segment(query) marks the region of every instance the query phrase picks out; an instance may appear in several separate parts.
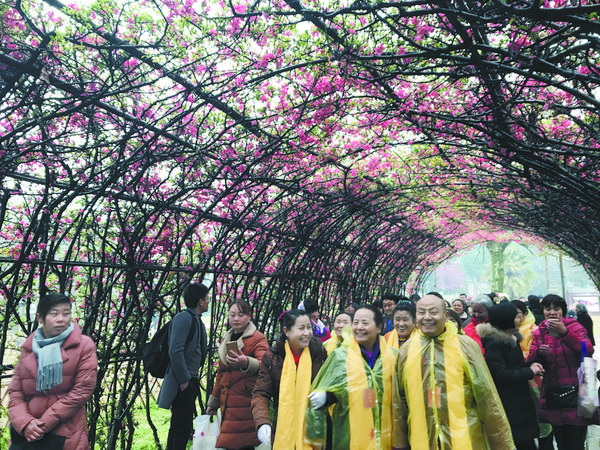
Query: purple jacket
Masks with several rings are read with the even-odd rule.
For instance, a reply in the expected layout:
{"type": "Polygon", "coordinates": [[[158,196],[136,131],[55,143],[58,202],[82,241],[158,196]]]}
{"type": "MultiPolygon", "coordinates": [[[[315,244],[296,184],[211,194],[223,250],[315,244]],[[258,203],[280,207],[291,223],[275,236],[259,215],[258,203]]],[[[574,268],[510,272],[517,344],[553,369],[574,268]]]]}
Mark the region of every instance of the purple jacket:
{"type": "Polygon", "coordinates": [[[528,357],[528,362],[538,362],[542,364],[545,370],[540,395],[539,421],[557,425],[584,425],[590,423],[589,420],[578,416],[576,408],[566,409],[547,409],[544,391],[548,386],[569,385],[578,385],[577,369],[580,365],[582,340],[585,344],[588,356],[592,355],[594,350],[585,328],[572,318],[563,318],[562,320],[569,332],[563,337],[553,337],[548,334],[547,320],[543,321],[533,333],[533,339],[528,357]],[[544,344],[549,345],[549,350],[547,355],[540,351],[540,346],[544,344]]]}

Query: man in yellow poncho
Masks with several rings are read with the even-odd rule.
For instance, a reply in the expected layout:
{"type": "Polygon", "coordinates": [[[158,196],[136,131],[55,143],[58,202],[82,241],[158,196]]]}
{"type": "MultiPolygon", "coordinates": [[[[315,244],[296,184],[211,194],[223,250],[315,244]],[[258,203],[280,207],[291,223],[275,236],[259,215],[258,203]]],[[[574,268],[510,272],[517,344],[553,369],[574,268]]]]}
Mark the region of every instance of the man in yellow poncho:
{"type": "Polygon", "coordinates": [[[343,344],[331,353],[315,379],[311,388],[310,403],[306,411],[306,432],[307,442],[314,446],[325,445],[326,431],[324,428],[326,411],[330,407],[332,428],[329,445],[334,450],[389,450],[391,446],[393,376],[396,350],[387,345],[384,339],[379,334],[383,320],[381,312],[372,305],[361,305],[356,311],[353,319],[351,336],[344,336],[343,344]]]}
{"type": "Polygon", "coordinates": [[[418,301],[416,315],[419,331],[399,350],[394,382],[394,416],[392,447],[396,449],[427,450],[437,449],[444,450],[456,449],[465,450],[513,450],[514,445],[509,424],[495,386],[480,349],[475,341],[467,336],[458,335],[453,322],[447,322],[447,312],[444,300],[436,295],[426,295],[418,301]]]}

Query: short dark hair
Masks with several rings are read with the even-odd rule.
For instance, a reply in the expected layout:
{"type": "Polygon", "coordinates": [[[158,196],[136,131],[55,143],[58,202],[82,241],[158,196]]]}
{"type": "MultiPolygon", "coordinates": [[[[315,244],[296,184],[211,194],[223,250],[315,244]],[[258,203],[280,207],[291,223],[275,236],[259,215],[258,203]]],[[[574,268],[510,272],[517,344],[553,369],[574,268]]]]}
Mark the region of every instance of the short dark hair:
{"type": "Polygon", "coordinates": [[[452,305],[456,302],[458,301],[459,302],[462,304],[463,308],[463,310],[466,306],[465,302],[461,299],[459,298],[455,298],[457,299],[452,300],[452,305]]]}
{"type": "Polygon", "coordinates": [[[433,295],[445,301],[443,297],[440,293],[435,291],[430,291],[432,292],[429,292],[425,295],[433,295]]]}
{"type": "Polygon", "coordinates": [[[567,317],[567,303],[563,298],[558,295],[554,294],[549,294],[544,296],[540,303],[541,307],[544,308],[550,307],[552,305],[560,307],[563,313],[563,317],[567,317]]]}
{"type": "Polygon", "coordinates": [[[356,308],[355,315],[356,317],[356,312],[361,309],[367,309],[373,312],[374,313],[374,317],[375,323],[378,327],[382,327],[383,325],[383,315],[381,312],[375,305],[371,304],[363,303],[356,308]]]}
{"type": "Polygon", "coordinates": [[[310,314],[318,311],[319,309],[318,302],[315,300],[311,298],[304,300],[303,304],[304,306],[304,310],[308,313],[310,314]]]}
{"type": "Polygon", "coordinates": [[[46,316],[51,309],[56,306],[60,304],[67,304],[71,305],[71,301],[69,297],[63,293],[54,293],[42,296],[39,301],[37,307],[37,313],[41,318],[45,320],[46,316]]]}
{"type": "Polygon", "coordinates": [[[283,331],[284,328],[290,330],[295,324],[298,317],[303,316],[308,316],[310,321],[310,316],[308,312],[304,310],[296,309],[291,309],[282,314],[279,319],[281,323],[282,331],[282,337],[284,340],[288,338],[283,331]]]}
{"type": "Polygon", "coordinates": [[[408,312],[411,316],[413,320],[413,322],[416,322],[416,305],[408,300],[404,300],[399,302],[394,309],[392,314],[392,318],[395,316],[396,312],[400,311],[404,311],[408,312]]]}
{"type": "Polygon", "coordinates": [[[512,300],[511,303],[515,305],[526,317],[528,313],[528,309],[527,306],[524,301],[518,300],[512,300]]]}
{"type": "Polygon", "coordinates": [[[540,300],[539,296],[535,295],[529,295],[527,298],[530,307],[536,307],[539,305],[540,301],[540,300]]]}
{"type": "Polygon", "coordinates": [[[237,305],[240,312],[241,313],[250,316],[252,316],[252,309],[250,305],[246,300],[241,299],[237,299],[232,301],[229,305],[230,310],[232,306],[237,305]]]}
{"type": "Polygon", "coordinates": [[[488,312],[489,316],[489,323],[495,328],[502,330],[508,330],[516,327],[514,321],[518,312],[518,308],[512,302],[504,302],[493,306],[488,312]]]}
{"type": "Polygon", "coordinates": [[[205,298],[208,294],[209,288],[203,284],[197,283],[190,283],[185,289],[183,294],[184,300],[186,307],[193,309],[198,305],[199,301],[205,298]]]}
{"type": "Polygon", "coordinates": [[[457,323],[457,327],[459,332],[462,328],[462,320],[456,311],[455,312],[452,308],[448,308],[447,311],[447,312],[457,323]]]}
{"type": "Polygon", "coordinates": [[[383,303],[383,300],[388,299],[386,300],[391,300],[395,303],[399,303],[397,302],[402,298],[398,295],[394,294],[390,292],[387,292],[382,295],[381,300],[383,303]]]}
{"type": "Polygon", "coordinates": [[[352,322],[353,316],[354,315],[346,311],[342,311],[340,312],[334,316],[332,323],[335,322],[335,321],[338,317],[342,315],[346,315],[350,317],[350,318],[352,322]]]}
{"type": "Polygon", "coordinates": [[[419,302],[417,301],[421,298],[418,294],[414,293],[410,295],[408,299],[414,303],[419,302]]]}

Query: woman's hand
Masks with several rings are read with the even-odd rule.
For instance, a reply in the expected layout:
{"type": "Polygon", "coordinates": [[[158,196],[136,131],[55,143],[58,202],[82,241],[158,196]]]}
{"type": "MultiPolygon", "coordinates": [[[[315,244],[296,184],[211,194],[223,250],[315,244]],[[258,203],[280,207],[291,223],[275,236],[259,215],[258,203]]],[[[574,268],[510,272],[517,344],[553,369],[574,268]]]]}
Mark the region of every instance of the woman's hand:
{"type": "Polygon", "coordinates": [[[535,362],[530,365],[530,368],[535,376],[542,376],[544,372],[543,366],[539,363],[535,362]]]}
{"type": "Polygon", "coordinates": [[[215,415],[217,412],[217,408],[213,408],[209,406],[206,409],[206,414],[211,415],[215,415]]]}
{"type": "Polygon", "coordinates": [[[241,352],[237,353],[232,350],[227,354],[226,360],[228,365],[230,369],[239,370],[244,370],[248,368],[248,357],[241,352]]]}
{"type": "Polygon", "coordinates": [[[547,322],[549,333],[561,336],[565,334],[567,331],[567,329],[562,320],[558,319],[548,319],[547,322]]]}
{"type": "Polygon", "coordinates": [[[550,353],[550,348],[548,344],[541,344],[537,350],[538,355],[542,356],[544,357],[549,355],[550,353]]]}
{"type": "Polygon", "coordinates": [[[38,419],[34,419],[24,428],[24,435],[27,441],[31,442],[39,440],[43,437],[45,433],[42,427],[43,423],[38,419]]]}

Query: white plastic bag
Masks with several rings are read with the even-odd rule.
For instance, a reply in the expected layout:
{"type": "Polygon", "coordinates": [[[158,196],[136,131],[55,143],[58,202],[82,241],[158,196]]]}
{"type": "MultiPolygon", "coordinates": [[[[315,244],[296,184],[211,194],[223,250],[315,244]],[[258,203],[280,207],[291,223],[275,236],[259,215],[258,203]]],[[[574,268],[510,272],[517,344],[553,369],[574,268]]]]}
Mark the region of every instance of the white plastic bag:
{"type": "Polygon", "coordinates": [[[214,450],[216,447],[216,442],[219,434],[221,419],[220,411],[218,411],[216,415],[205,415],[197,416],[194,420],[194,433],[192,450],[214,450]]]}
{"type": "Polygon", "coordinates": [[[578,415],[587,418],[591,418],[596,410],[599,406],[598,390],[596,374],[597,368],[597,363],[593,358],[585,356],[578,370],[579,387],[578,396],[578,415]]]}

